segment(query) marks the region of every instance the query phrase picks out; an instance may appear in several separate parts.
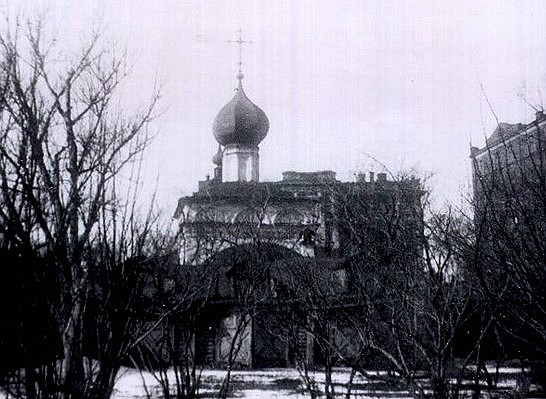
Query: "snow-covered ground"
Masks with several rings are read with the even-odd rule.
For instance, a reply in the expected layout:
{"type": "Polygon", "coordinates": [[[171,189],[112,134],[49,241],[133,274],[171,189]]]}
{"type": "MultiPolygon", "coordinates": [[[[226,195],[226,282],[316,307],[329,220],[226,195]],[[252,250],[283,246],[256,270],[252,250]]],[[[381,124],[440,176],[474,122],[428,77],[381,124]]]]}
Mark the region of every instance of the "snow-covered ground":
{"type": "MultiPolygon", "coordinates": [[[[248,370],[232,371],[231,398],[277,399],[281,398],[298,399],[310,398],[303,388],[302,379],[295,369],[268,369],[266,370],[248,370]]],[[[159,382],[151,373],[125,368],[119,374],[112,399],[129,399],[162,398],[159,382]]],[[[406,391],[396,389],[388,385],[383,379],[387,373],[382,371],[369,371],[367,378],[357,375],[353,380],[351,398],[378,399],[410,399],[411,395],[406,391]]],[[[226,370],[203,370],[201,377],[201,386],[199,393],[201,398],[215,398],[226,374],[226,370]]],[[[516,386],[517,377],[521,375],[521,369],[512,367],[499,368],[499,380],[496,388],[505,392],[498,397],[506,397],[516,386]]],[[[340,368],[334,371],[332,377],[335,387],[336,397],[345,398],[350,374],[349,370],[340,368]]],[[[320,371],[310,372],[320,391],[324,386],[324,374],[320,371]]],[[[168,373],[168,380],[175,381],[174,373],[168,373]]],[[[0,399],[7,398],[0,390],[0,399]]],[[[460,393],[470,396],[470,391],[464,391],[460,393]]],[[[493,373],[493,369],[487,370],[493,373]]]]}
{"type": "MultiPolygon", "coordinates": [[[[269,369],[265,370],[245,370],[232,372],[232,398],[253,398],[257,399],[268,398],[283,398],[298,399],[309,398],[308,394],[304,391],[300,376],[295,369],[269,369]]],[[[145,385],[153,397],[161,397],[158,383],[151,374],[125,368],[121,374],[116,384],[113,399],[137,399],[146,398],[145,391],[145,385]]],[[[373,398],[400,399],[411,398],[409,392],[389,388],[381,379],[385,372],[371,371],[367,379],[360,376],[354,378],[351,398],[373,398]]],[[[225,375],[226,370],[202,370],[202,387],[199,391],[202,397],[211,398],[215,397],[225,375]]],[[[350,377],[349,369],[336,369],[332,376],[336,391],[336,396],[344,398],[347,391],[347,383],[350,377]]],[[[522,369],[508,368],[501,368],[498,373],[501,377],[498,387],[509,391],[516,386],[515,374],[519,373],[522,369]]],[[[310,374],[318,384],[319,389],[322,389],[324,381],[323,372],[317,371],[310,374]]],[[[174,375],[170,375],[169,380],[174,381],[174,375]]]]}
{"type": "MultiPolygon", "coordinates": [[[[254,370],[232,371],[232,377],[233,397],[242,398],[286,398],[301,399],[309,397],[304,392],[300,377],[297,371],[293,369],[269,369],[267,370],[254,370]]],[[[145,397],[145,383],[149,392],[158,392],[158,383],[150,373],[142,372],[135,370],[124,370],[117,382],[112,399],[139,399],[145,397]]],[[[226,374],[226,370],[202,370],[202,387],[199,392],[205,397],[215,397],[219,387],[226,374]]],[[[338,388],[338,394],[345,394],[347,389],[343,387],[349,380],[349,370],[335,370],[332,377],[338,388]]],[[[319,386],[324,383],[324,375],[319,371],[309,373],[319,386]]],[[[362,378],[354,378],[354,383],[361,384],[365,382],[362,378]]],[[[396,395],[396,398],[409,397],[407,394],[402,396],[396,395]]],[[[390,393],[384,396],[392,398],[394,394],[390,393]]],[[[365,393],[361,390],[356,390],[360,395],[365,393]]],[[[174,381],[174,374],[168,377],[174,381]]]]}

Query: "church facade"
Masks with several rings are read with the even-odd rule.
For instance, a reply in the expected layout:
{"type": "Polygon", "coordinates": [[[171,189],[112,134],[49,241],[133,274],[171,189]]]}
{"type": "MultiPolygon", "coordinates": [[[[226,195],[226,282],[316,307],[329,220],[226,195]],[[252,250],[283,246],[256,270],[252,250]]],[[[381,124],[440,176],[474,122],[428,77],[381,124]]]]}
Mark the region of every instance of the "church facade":
{"type": "MultiPolygon", "coordinates": [[[[207,294],[207,304],[195,333],[195,356],[198,363],[211,366],[254,367],[289,366],[294,357],[305,358],[308,363],[320,362],[322,356],[310,330],[294,322],[290,331],[279,326],[278,319],[289,319],[285,311],[292,312],[306,293],[299,289],[297,269],[303,267],[312,270],[312,275],[326,276],[332,298],[350,297],[350,279],[359,277],[350,275],[346,267],[356,248],[351,241],[351,229],[343,227],[349,221],[339,215],[349,213],[339,207],[340,198],[355,195],[366,199],[365,206],[371,209],[379,203],[390,212],[397,184],[387,179],[386,173],[358,175],[355,182],[339,182],[334,171],[301,172],[287,171],[280,182],[261,182],[259,178],[259,146],[269,131],[269,121],[265,113],[247,97],[242,85],[243,75],[239,72],[237,90],[232,100],[222,108],[213,123],[213,135],[220,146],[212,159],[214,166],[213,177],[199,183],[198,192],[180,199],[175,214],[180,234],[180,264],[205,270],[216,277],[207,294]]],[[[411,192],[415,193],[408,201],[415,205],[419,200],[420,193],[416,181],[411,181],[411,192]]]]}

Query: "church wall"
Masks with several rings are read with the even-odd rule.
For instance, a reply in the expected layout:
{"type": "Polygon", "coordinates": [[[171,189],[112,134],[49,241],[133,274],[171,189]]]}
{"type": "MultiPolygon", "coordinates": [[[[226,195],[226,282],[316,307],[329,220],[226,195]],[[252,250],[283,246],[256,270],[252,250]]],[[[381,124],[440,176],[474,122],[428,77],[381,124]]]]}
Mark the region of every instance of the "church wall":
{"type": "Polygon", "coordinates": [[[302,199],[301,203],[278,204],[270,205],[263,209],[255,209],[245,204],[231,203],[227,201],[220,201],[210,204],[188,204],[183,207],[180,219],[181,240],[180,245],[180,263],[185,264],[202,264],[210,257],[231,246],[251,243],[258,237],[262,240],[280,245],[295,251],[304,257],[315,257],[314,245],[307,245],[303,242],[302,233],[306,228],[313,229],[315,236],[315,241],[321,246],[327,241],[325,219],[317,203],[310,203],[302,199]],[[248,222],[252,222],[257,210],[262,214],[261,219],[255,221],[256,227],[248,227],[248,222]],[[247,223],[240,229],[236,228],[238,223],[247,223]]]}

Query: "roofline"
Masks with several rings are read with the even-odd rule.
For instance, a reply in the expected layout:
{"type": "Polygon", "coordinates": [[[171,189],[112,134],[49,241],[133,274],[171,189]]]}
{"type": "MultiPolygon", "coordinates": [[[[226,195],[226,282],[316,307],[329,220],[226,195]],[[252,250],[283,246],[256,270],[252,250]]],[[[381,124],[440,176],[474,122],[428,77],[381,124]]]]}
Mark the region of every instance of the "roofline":
{"type": "Polygon", "coordinates": [[[530,133],[534,129],[538,129],[546,125],[546,115],[540,113],[539,117],[518,129],[515,133],[508,137],[499,139],[493,142],[489,143],[486,142],[485,146],[481,148],[475,147],[471,147],[470,159],[475,159],[488,152],[496,149],[509,143],[524,134],[530,133]]]}

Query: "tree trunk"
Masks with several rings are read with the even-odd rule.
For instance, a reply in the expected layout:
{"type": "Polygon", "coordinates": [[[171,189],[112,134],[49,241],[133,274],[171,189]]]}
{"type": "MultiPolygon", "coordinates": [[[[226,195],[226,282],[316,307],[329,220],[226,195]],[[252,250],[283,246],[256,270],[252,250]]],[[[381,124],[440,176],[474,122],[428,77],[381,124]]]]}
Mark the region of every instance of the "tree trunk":
{"type": "Polygon", "coordinates": [[[81,339],[82,323],[82,308],[80,300],[76,300],[71,311],[71,315],[66,328],[62,335],[63,345],[63,352],[64,358],[62,364],[62,372],[64,384],[64,399],[70,399],[83,398],[85,390],[85,379],[82,361],[82,343],[81,339]]]}

